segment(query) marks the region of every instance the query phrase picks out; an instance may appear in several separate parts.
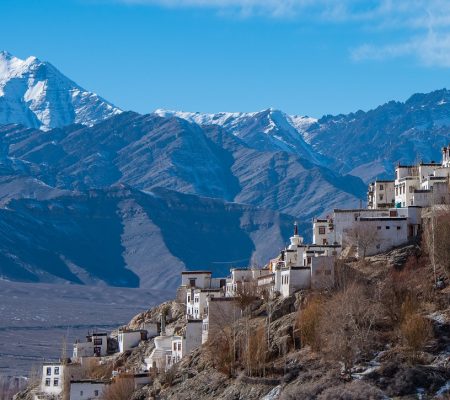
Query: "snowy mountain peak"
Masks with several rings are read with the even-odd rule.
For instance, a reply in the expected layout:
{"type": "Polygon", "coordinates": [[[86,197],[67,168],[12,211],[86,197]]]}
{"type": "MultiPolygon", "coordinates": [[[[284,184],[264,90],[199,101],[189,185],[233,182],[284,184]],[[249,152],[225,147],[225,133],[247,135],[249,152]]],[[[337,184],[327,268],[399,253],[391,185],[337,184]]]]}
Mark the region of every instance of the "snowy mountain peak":
{"type": "Polygon", "coordinates": [[[153,112],[160,116],[167,117],[171,116],[181,118],[200,125],[219,125],[244,141],[247,145],[258,150],[267,151],[286,151],[290,153],[296,154],[314,163],[325,166],[329,164],[329,160],[324,157],[312,148],[309,143],[307,131],[308,127],[317,122],[314,118],[299,116],[291,116],[278,109],[272,108],[268,108],[257,112],[222,112],[214,114],[201,113],[197,112],[187,112],[158,109],[153,112]]]}
{"type": "Polygon", "coordinates": [[[40,61],[36,56],[31,56],[23,60],[3,50],[0,54],[0,124],[16,123],[35,128],[46,130],[75,123],[91,125],[122,111],[94,93],[86,91],[61,73],[50,63],[40,61]]]}

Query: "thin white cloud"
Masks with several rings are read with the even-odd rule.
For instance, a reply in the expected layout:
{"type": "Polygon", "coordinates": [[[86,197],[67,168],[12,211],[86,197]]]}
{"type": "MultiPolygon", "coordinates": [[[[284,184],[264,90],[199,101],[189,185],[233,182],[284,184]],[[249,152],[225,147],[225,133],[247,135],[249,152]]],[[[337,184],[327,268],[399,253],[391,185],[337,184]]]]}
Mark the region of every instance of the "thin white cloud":
{"type": "Polygon", "coordinates": [[[221,14],[229,13],[245,17],[260,16],[275,18],[296,18],[300,21],[313,19],[336,24],[350,23],[365,31],[366,35],[373,35],[374,39],[378,44],[370,43],[361,44],[350,51],[351,57],[354,61],[375,60],[383,60],[401,57],[415,57],[421,64],[429,66],[450,67],[450,0],[113,0],[130,4],[155,5],[172,8],[203,8],[215,10],[221,14]],[[402,42],[392,42],[385,37],[403,37],[402,42]]]}
{"type": "Polygon", "coordinates": [[[367,44],[362,45],[352,51],[351,55],[354,61],[375,60],[383,60],[402,57],[415,57],[422,65],[429,66],[434,66],[447,68],[450,67],[450,32],[440,33],[438,34],[433,31],[429,31],[426,35],[415,37],[407,41],[400,43],[389,44],[378,46],[367,44]]]}

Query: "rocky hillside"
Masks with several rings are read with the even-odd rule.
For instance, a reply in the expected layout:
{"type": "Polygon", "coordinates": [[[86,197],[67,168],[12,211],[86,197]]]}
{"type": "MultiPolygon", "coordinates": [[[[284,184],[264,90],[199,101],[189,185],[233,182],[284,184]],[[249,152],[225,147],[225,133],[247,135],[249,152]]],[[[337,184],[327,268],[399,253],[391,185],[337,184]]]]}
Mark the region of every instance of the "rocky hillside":
{"type": "MultiPolygon", "coordinates": [[[[301,291],[284,300],[278,299],[270,304],[260,302],[255,304],[250,318],[238,321],[235,331],[237,351],[236,360],[231,363],[224,355],[226,342],[218,338],[194,351],[174,368],[156,377],[152,384],[134,393],[132,399],[186,400],[190,399],[215,400],[253,399],[257,400],[330,399],[429,399],[433,398],[444,399],[450,394],[450,368],[448,363],[450,352],[450,288],[432,289],[432,271],[425,256],[417,246],[410,246],[368,259],[363,263],[350,261],[343,262],[338,269],[337,287],[333,291],[321,292],[301,291]],[[246,346],[254,346],[250,356],[246,346]],[[272,312],[268,321],[268,309],[272,312]]],[[[120,365],[129,370],[140,367],[144,357],[150,353],[153,346],[150,340],[120,360],[120,365]]],[[[164,305],[169,308],[169,330],[182,324],[180,305],[173,301],[164,305]]],[[[161,307],[136,316],[130,326],[157,319],[161,307]]]]}
{"type": "Polygon", "coordinates": [[[65,76],[49,63],[41,61],[35,57],[28,57],[24,61],[3,50],[0,54],[0,124],[17,123],[28,127],[39,128],[45,130],[77,123],[91,125],[111,116],[120,113],[119,109],[97,95],[82,88],[65,76]]]}

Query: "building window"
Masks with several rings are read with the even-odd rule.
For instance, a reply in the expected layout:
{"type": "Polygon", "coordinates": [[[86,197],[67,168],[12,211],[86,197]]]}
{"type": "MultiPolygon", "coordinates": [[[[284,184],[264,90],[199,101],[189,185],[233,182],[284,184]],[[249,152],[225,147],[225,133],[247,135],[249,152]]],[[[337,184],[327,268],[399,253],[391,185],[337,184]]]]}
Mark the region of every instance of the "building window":
{"type": "Polygon", "coordinates": [[[379,250],[381,246],[379,245],[381,244],[377,244],[376,247],[378,250],[379,250]]]}
{"type": "Polygon", "coordinates": [[[56,386],[60,385],[59,384],[59,380],[60,379],[56,378],[55,377],[53,385],[56,386]]]}
{"type": "Polygon", "coordinates": [[[99,391],[97,390],[94,391],[94,396],[97,397],[99,396],[99,391]]]}
{"type": "Polygon", "coordinates": [[[189,294],[187,297],[187,301],[190,302],[191,300],[191,298],[189,294]]]}
{"type": "Polygon", "coordinates": [[[189,278],[189,284],[191,287],[195,287],[195,278],[191,278],[190,280],[189,278]]]}
{"type": "Polygon", "coordinates": [[[401,226],[397,226],[397,230],[401,230],[401,226]]]}
{"type": "Polygon", "coordinates": [[[46,373],[47,377],[49,375],[51,375],[51,367],[47,367],[46,369],[46,373]]]}
{"type": "Polygon", "coordinates": [[[179,341],[178,346],[178,351],[181,351],[181,344],[179,341]]]}
{"type": "Polygon", "coordinates": [[[380,194],[379,196],[381,202],[382,201],[384,196],[382,195],[384,194],[380,194]]]}
{"type": "Polygon", "coordinates": [[[323,245],[327,245],[328,243],[327,244],[327,239],[323,239],[323,245]]]}
{"type": "Polygon", "coordinates": [[[51,382],[49,378],[48,377],[45,381],[45,386],[50,386],[50,382],[51,382]]]}
{"type": "Polygon", "coordinates": [[[384,190],[384,188],[383,184],[380,184],[380,190],[384,190]]]}
{"type": "Polygon", "coordinates": [[[325,228],[324,226],[320,226],[319,229],[319,234],[321,235],[325,234],[325,228]]]}
{"type": "Polygon", "coordinates": [[[101,346],[102,344],[102,339],[100,339],[96,338],[95,340],[94,338],[94,345],[97,346],[101,346]]]}
{"type": "Polygon", "coordinates": [[[54,369],[54,373],[55,375],[59,375],[59,367],[55,367],[54,369]]]}
{"type": "Polygon", "coordinates": [[[84,396],[83,395],[83,391],[80,391],[80,397],[84,396]]]}
{"type": "Polygon", "coordinates": [[[409,193],[413,193],[414,191],[414,187],[413,186],[409,186],[409,193]]]}
{"type": "Polygon", "coordinates": [[[386,226],[386,229],[389,230],[390,228],[390,226],[386,226]]]}
{"type": "Polygon", "coordinates": [[[173,346],[173,350],[176,351],[177,347],[177,345],[174,341],[173,346]]]}
{"type": "Polygon", "coordinates": [[[199,302],[199,298],[197,296],[194,300],[195,303],[198,303],[199,302]]]}
{"type": "Polygon", "coordinates": [[[377,230],[381,230],[381,226],[377,226],[377,230]]]}

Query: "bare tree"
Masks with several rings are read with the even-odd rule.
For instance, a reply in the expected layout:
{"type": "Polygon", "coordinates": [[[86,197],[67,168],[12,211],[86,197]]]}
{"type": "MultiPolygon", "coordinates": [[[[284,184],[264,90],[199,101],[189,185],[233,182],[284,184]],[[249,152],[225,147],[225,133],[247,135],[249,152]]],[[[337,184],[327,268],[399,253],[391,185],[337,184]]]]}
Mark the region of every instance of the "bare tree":
{"type": "Polygon", "coordinates": [[[418,354],[424,347],[426,343],[432,336],[432,326],[430,321],[424,317],[419,314],[412,312],[407,315],[404,320],[403,324],[401,326],[401,333],[403,338],[411,353],[413,360],[417,359],[418,354]]]}
{"type": "Polygon", "coordinates": [[[302,346],[309,345],[312,349],[316,351],[320,349],[320,321],[323,310],[324,302],[320,297],[315,297],[309,299],[305,307],[298,310],[296,321],[296,331],[300,339],[302,346]]]}
{"type": "Polygon", "coordinates": [[[431,207],[431,216],[426,221],[423,234],[423,246],[426,250],[429,256],[435,275],[435,281],[437,281],[437,268],[441,267],[447,275],[450,275],[450,210],[443,209],[445,210],[436,211],[435,207],[431,207]]]}
{"type": "Polygon", "coordinates": [[[321,312],[319,333],[320,337],[321,349],[330,358],[342,362],[343,366],[344,372],[348,373],[351,368],[358,357],[368,351],[373,343],[373,327],[379,313],[378,301],[367,293],[367,289],[361,285],[355,283],[341,291],[336,293],[323,307],[321,312]]]}
{"type": "Polygon", "coordinates": [[[378,231],[376,226],[370,223],[363,223],[358,221],[353,224],[352,228],[347,231],[346,238],[351,244],[357,247],[358,251],[358,256],[360,256],[362,251],[362,259],[365,259],[368,250],[373,246],[379,241],[379,236],[378,231]]]}

